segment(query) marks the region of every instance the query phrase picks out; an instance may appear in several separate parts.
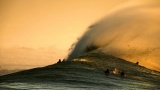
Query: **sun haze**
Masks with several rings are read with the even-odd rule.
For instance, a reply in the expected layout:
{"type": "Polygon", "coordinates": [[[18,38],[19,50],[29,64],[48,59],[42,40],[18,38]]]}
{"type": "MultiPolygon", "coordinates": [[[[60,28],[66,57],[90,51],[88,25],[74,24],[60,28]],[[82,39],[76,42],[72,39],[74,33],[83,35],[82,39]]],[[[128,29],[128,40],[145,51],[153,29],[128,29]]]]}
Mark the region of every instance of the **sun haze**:
{"type": "Polygon", "coordinates": [[[17,67],[15,66],[21,66],[23,67],[33,65],[38,65],[42,66],[55,63],[59,58],[63,58],[67,55],[69,47],[72,43],[76,41],[76,39],[82,35],[88,26],[95,22],[106,15],[110,10],[119,5],[124,3],[129,0],[72,0],[1,0],[0,3],[0,59],[0,66],[7,69],[11,66],[17,67]]]}

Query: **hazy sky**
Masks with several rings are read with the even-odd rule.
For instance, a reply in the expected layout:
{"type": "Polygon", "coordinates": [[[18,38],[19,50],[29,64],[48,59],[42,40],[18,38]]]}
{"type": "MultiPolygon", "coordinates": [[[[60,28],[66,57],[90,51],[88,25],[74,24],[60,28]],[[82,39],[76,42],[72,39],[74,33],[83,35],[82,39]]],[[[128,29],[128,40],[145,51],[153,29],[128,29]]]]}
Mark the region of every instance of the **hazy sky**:
{"type": "Polygon", "coordinates": [[[34,47],[32,48],[43,47],[53,46],[56,48],[62,48],[64,49],[69,48],[70,45],[85,31],[87,27],[98,20],[102,17],[106,15],[107,11],[114,7],[127,0],[1,0],[0,3],[0,42],[1,42],[0,46],[3,47],[10,47],[14,46],[27,47],[34,47]]]}
{"type": "MultiPolygon", "coordinates": [[[[19,47],[40,48],[48,48],[48,47],[52,48],[53,52],[57,52],[57,50],[61,50],[63,53],[67,51],[72,43],[86,31],[87,27],[104,17],[108,12],[119,5],[124,3],[130,0],[0,0],[0,48],[10,48],[19,47]]],[[[1,50],[1,55],[0,57],[7,57],[2,51],[1,50]]],[[[1,62],[8,60],[9,62],[9,59],[1,59],[0,63],[1,62]]],[[[58,53],[56,55],[60,54],[62,53],[58,53]]],[[[8,55],[9,58],[11,56],[9,55],[8,55]]],[[[37,60],[38,61],[36,58],[34,62],[37,60]]],[[[15,55],[15,52],[14,54],[11,55],[15,55]]],[[[65,55],[67,54],[62,54],[65,55]]]]}

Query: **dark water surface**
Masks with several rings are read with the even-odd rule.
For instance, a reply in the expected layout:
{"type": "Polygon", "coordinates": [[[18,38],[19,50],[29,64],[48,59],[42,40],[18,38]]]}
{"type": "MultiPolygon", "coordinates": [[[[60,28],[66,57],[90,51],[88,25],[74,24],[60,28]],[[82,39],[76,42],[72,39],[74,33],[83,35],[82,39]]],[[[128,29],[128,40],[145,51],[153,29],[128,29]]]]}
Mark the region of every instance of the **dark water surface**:
{"type": "Polygon", "coordinates": [[[0,85],[0,89],[3,90],[12,90],[16,89],[31,90],[82,90],[86,89],[93,90],[105,90],[103,89],[110,90],[114,89],[118,90],[125,89],[129,90],[133,89],[144,90],[148,89],[149,90],[160,90],[160,73],[143,67],[127,61],[107,55],[108,56],[101,54],[97,56],[96,55],[98,54],[91,54],[83,55],[82,57],[75,59],[75,61],[62,62],[62,63],[52,65],[40,68],[37,68],[20,72],[8,75],[2,76],[0,78],[1,82],[0,85]],[[107,69],[111,72],[107,75],[103,72],[107,69]],[[121,76],[120,74],[121,70],[125,72],[125,76],[121,76]],[[115,68],[120,72],[118,73],[113,73],[113,72],[115,68]]]}

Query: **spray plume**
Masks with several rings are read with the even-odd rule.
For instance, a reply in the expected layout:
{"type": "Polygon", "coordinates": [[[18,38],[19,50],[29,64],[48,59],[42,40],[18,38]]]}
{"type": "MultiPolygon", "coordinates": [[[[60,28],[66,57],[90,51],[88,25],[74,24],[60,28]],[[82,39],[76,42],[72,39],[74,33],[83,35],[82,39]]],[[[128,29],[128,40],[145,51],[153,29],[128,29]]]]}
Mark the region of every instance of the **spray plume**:
{"type": "Polygon", "coordinates": [[[88,51],[91,51],[97,49],[107,54],[108,54],[133,62],[140,62],[141,65],[154,70],[160,71],[160,17],[159,19],[160,13],[160,2],[155,0],[154,2],[152,1],[148,1],[148,3],[142,3],[144,2],[133,4],[129,3],[121,6],[108,14],[107,17],[101,20],[97,23],[89,27],[88,31],[84,33],[84,34],[77,43],[78,44],[75,44],[74,48],[66,60],[70,61],[84,53],[88,51]]]}

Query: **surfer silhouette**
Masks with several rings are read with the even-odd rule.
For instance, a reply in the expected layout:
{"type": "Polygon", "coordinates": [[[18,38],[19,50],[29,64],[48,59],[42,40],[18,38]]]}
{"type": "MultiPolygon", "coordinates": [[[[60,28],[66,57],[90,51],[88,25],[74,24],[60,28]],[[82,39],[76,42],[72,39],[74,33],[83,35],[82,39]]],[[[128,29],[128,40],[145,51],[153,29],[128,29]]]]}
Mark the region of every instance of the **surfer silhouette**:
{"type": "Polygon", "coordinates": [[[137,60],[136,64],[139,65],[139,62],[137,60]]]}
{"type": "Polygon", "coordinates": [[[122,71],[120,75],[123,76],[124,76],[124,71],[122,71]]]}
{"type": "Polygon", "coordinates": [[[65,62],[65,59],[63,59],[62,62],[65,62]]]}
{"type": "Polygon", "coordinates": [[[60,58],[58,62],[57,63],[57,64],[60,63],[61,63],[61,59],[60,58]]]}
{"type": "Polygon", "coordinates": [[[110,72],[108,68],[105,72],[105,73],[107,76],[110,72]]]}

